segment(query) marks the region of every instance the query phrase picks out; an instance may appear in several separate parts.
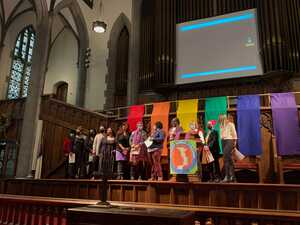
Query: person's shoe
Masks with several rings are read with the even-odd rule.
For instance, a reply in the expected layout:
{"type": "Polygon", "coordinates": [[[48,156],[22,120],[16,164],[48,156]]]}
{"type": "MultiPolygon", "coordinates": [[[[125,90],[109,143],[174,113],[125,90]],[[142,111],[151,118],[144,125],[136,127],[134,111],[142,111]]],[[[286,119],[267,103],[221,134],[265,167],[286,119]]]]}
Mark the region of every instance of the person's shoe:
{"type": "Polygon", "coordinates": [[[142,179],[141,175],[140,177],[139,175],[138,180],[141,181],[142,179]]]}
{"type": "Polygon", "coordinates": [[[226,175],[225,178],[220,182],[225,183],[229,183],[230,181],[230,180],[226,175]]]}
{"type": "Polygon", "coordinates": [[[171,182],[176,182],[176,176],[172,176],[169,180],[171,182]]]}
{"type": "Polygon", "coordinates": [[[215,178],[214,181],[216,183],[220,183],[220,179],[219,178],[215,178]]]}
{"type": "Polygon", "coordinates": [[[117,180],[124,180],[124,177],[120,175],[118,177],[117,175],[117,180]]]}
{"type": "Polygon", "coordinates": [[[151,178],[147,180],[149,181],[155,181],[156,180],[155,177],[151,177],[151,178]]]}
{"type": "Polygon", "coordinates": [[[135,180],[134,176],[131,176],[131,180],[135,180]]]}
{"type": "Polygon", "coordinates": [[[158,180],[159,181],[163,181],[163,178],[162,177],[158,177],[157,181],[158,180]]]}
{"type": "Polygon", "coordinates": [[[229,179],[229,182],[235,183],[236,182],[236,178],[233,176],[232,175],[229,179]]]}

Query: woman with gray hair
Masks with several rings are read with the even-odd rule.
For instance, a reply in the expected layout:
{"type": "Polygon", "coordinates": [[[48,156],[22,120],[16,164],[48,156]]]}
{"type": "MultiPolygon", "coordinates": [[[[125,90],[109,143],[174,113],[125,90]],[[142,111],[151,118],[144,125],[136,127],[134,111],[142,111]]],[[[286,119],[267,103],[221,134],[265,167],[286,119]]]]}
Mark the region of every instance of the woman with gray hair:
{"type": "Polygon", "coordinates": [[[234,123],[230,122],[227,117],[226,115],[220,115],[219,118],[221,134],[223,152],[224,160],[225,176],[222,182],[235,182],[234,164],[233,161],[232,156],[232,152],[234,148],[236,145],[237,139],[237,135],[234,123]]]}

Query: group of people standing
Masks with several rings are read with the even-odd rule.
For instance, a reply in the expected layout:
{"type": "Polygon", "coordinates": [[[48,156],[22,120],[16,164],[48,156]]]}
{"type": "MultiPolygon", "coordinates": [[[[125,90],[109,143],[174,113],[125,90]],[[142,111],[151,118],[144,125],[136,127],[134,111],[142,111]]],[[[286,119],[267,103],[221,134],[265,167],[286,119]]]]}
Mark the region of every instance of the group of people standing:
{"type": "Polygon", "coordinates": [[[129,128],[127,123],[123,123],[119,129],[116,136],[112,128],[105,129],[102,125],[99,129],[97,134],[94,128],[90,130],[87,136],[83,134],[83,130],[80,126],[75,131],[71,131],[69,135],[64,141],[65,167],[65,176],[71,178],[99,178],[105,176],[111,179],[120,179],[143,180],[147,179],[160,181],[163,180],[163,173],[161,163],[161,155],[165,138],[168,138],[169,141],[182,139],[182,134],[186,140],[196,136],[200,143],[198,158],[200,168],[204,170],[201,174],[206,173],[209,181],[216,182],[235,182],[234,165],[232,158],[232,152],[236,145],[237,137],[234,123],[230,122],[225,114],[219,116],[220,133],[215,128],[217,121],[208,121],[206,132],[198,126],[197,122],[191,122],[189,131],[184,133],[178,118],[172,119],[168,137],[163,131],[163,126],[161,122],[156,122],[149,137],[145,131],[142,121],[138,122],[134,131],[130,133],[129,128]],[[207,146],[214,159],[212,162],[205,165],[201,165],[204,146],[207,146]],[[221,156],[221,148],[223,149],[224,167],[224,180],[222,177],[219,162],[221,156]],[[150,142],[150,145],[146,146],[145,141],[150,142]]]}
{"type": "Polygon", "coordinates": [[[65,169],[65,178],[98,178],[106,176],[110,179],[146,179],[150,176],[152,180],[162,180],[162,170],[160,162],[160,157],[165,137],[162,128],[162,122],[155,123],[152,134],[148,137],[147,133],[143,128],[143,122],[138,122],[135,130],[131,134],[127,123],[123,123],[119,129],[116,135],[111,127],[106,129],[102,126],[100,127],[98,133],[92,128],[86,137],[83,133],[83,129],[79,126],[75,131],[71,131],[69,135],[64,141],[65,169]],[[148,139],[153,143],[147,148],[144,143],[148,139]],[[151,176],[147,172],[149,167],[151,167],[151,176]]]}
{"type": "Polygon", "coordinates": [[[169,140],[189,139],[197,137],[200,143],[198,146],[198,162],[199,176],[201,176],[202,180],[212,182],[234,182],[236,181],[234,169],[234,164],[232,154],[236,148],[237,140],[237,134],[234,123],[230,121],[227,115],[220,115],[218,121],[208,121],[207,126],[206,132],[195,122],[190,122],[190,130],[186,133],[184,133],[184,137],[182,137],[183,131],[178,118],[174,118],[171,122],[171,127],[169,131],[169,140]],[[203,156],[205,153],[204,149],[208,149],[213,158],[213,161],[206,164],[202,164],[203,160],[203,156]],[[222,176],[219,160],[222,156],[223,154],[224,170],[224,176],[222,176]],[[220,128],[219,130],[215,129],[218,122],[220,128]],[[221,148],[223,151],[222,153],[221,148]]]}

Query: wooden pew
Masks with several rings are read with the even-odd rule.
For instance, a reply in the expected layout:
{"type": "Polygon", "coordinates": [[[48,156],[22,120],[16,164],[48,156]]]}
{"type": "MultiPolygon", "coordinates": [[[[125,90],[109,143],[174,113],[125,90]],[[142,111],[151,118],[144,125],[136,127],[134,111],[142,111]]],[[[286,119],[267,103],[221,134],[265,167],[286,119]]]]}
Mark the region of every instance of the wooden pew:
{"type": "MultiPolygon", "coordinates": [[[[300,156],[279,156],[277,153],[276,137],[274,136],[272,136],[272,146],[274,157],[275,172],[276,172],[278,177],[279,183],[283,184],[286,183],[284,176],[287,173],[295,171],[299,172],[300,175],[300,156]]],[[[299,184],[300,182],[300,181],[295,181],[299,184]]]]}
{"type": "Polygon", "coordinates": [[[244,171],[252,171],[256,173],[258,178],[258,182],[261,183],[263,183],[262,172],[261,165],[261,161],[259,156],[255,156],[257,157],[247,157],[243,160],[241,161],[237,161],[234,163],[235,171],[235,172],[244,171]]]}

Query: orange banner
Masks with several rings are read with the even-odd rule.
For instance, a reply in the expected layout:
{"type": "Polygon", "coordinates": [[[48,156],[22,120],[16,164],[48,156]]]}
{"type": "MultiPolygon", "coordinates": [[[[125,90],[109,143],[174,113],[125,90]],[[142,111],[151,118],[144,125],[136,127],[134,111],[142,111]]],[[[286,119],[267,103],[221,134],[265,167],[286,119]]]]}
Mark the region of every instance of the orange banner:
{"type": "Polygon", "coordinates": [[[162,156],[168,156],[167,139],[169,127],[169,116],[170,106],[170,102],[162,102],[160,103],[154,103],[153,105],[153,109],[151,117],[151,129],[153,129],[153,125],[158,121],[160,121],[163,125],[163,129],[165,133],[165,137],[164,146],[162,154],[162,156]]]}

